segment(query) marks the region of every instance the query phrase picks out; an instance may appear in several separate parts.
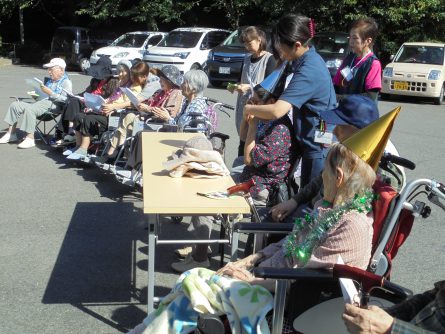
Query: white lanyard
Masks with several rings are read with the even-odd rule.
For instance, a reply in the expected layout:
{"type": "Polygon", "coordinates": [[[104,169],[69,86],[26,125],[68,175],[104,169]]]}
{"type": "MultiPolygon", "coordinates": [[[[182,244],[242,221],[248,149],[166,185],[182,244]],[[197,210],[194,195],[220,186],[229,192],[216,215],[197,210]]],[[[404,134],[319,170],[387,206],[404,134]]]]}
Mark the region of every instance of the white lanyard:
{"type": "MultiPolygon", "coordinates": [[[[366,55],[361,58],[355,65],[351,67],[351,71],[352,71],[357,67],[365,60],[368,58],[368,54],[369,55],[373,52],[371,51],[372,50],[368,51],[366,55]]],[[[351,65],[353,64],[356,58],[355,56],[351,63],[351,65]]]]}

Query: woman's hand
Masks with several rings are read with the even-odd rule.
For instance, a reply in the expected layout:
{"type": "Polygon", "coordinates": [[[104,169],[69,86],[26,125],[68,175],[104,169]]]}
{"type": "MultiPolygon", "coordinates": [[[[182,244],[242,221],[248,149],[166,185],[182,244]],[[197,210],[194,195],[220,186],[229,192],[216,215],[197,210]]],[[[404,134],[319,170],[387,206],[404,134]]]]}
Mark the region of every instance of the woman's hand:
{"type": "Polygon", "coordinates": [[[220,273],[216,275],[222,275],[247,282],[252,282],[255,280],[255,276],[252,273],[245,269],[227,265],[227,266],[223,268],[224,270],[220,273]]]}
{"type": "Polygon", "coordinates": [[[250,86],[249,84],[238,84],[236,88],[234,89],[240,94],[244,94],[249,91],[251,87],[250,86]]]}
{"type": "Polygon", "coordinates": [[[162,108],[156,107],[155,108],[151,108],[153,109],[151,110],[156,117],[165,121],[168,121],[171,117],[167,110],[162,108]]]}
{"type": "Polygon", "coordinates": [[[114,106],[111,104],[103,104],[101,108],[102,113],[106,115],[110,114],[114,110],[114,106]]]}
{"type": "Polygon", "coordinates": [[[42,84],[40,86],[41,91],[49,96],[53,94],[53,91],[49,88],[46,86],[42,84]]]}
{"type": "Polygon", "coordinates": [[[268,212],[272,215],[271,216],[274,221],[281,221],[285,218],[298,207],[298,203],[293,199],[290,199],[286,201],[278,204],[272,207],[272,209],[268,212]]]}
{"type": "Polygon", "coordinates": [[[249,256],[243,259],[234,262],[230,262],[225,266],[217,271],[216,275],[223,275],[225,271],[229,272],[233,271],[234,268],[239,269],[249,270],[253,268],[255,265],[262,257],[263,256],[258,253],[249,256]]]}
{"type": "Polygon", "coordinates": [[[248,114],[246,114],[246,122],[248,123],[249,127],[254,126],[255,128],[259,125],[258,124],[259,119],[256,117],[252,115],[248,114]]]}
{"type": "Polygon", "coordinates": [[[151,107],[144,103],[139,103],[137,107],[137,110],[143,112],[151,112],[152,107],[151,107]]]}

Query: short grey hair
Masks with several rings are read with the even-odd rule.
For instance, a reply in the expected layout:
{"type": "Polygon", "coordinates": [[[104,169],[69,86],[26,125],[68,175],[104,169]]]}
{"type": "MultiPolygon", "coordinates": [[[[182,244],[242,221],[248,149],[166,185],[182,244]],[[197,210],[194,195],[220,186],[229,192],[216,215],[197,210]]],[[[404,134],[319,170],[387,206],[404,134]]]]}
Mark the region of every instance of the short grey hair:
{"type": "Polygon", "coordinates": [[[209,80],[205,72],[201,70],[190,70],[184,74],[183,79],[184,84],[186,84],[190,89],[194,91],[196,95],[201,96],[202,96],[203,92],[208,85],[209,84],[209,80]]]}

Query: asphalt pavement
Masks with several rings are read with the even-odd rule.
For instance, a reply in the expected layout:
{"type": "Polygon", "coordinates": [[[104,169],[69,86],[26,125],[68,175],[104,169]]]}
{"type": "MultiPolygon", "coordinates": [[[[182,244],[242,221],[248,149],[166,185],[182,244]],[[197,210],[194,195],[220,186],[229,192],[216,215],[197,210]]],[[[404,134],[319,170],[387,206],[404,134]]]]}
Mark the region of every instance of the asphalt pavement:
{"type": "MultiPolygon", "coordinates": [[[[142,197],[140,193],[115,181],[112,175],[79,163],[67,163],[58,150],[53,149],[40,142],[36,148],[21,151],[13,144],[0,145],[0,152],[0,333],[121,333],[139,323],[145,317],[147,266],[147,233],[142,213],[142,197]]],[[[413,171],[407,171],[408,180],[423,177],[445,181],[445,126],[445,106],[435,106],[428,102],[404,99],[399,101],[379,102],[380,113],[388,112],[397,105],[402,105],[402,111],[396,123],[391,137],[401,155],[415,162],[418,167],[413,171]]],[[[429,218],[416,221],[410,236],[393,263],[392,280],[418,292],[431,287],[433,282],[445,278],[445,212],[431,204],[432,213],[429,218]]],[[[44,76],[45,70],[34,67],[10,65],[0,67],[0,117],[2,121],[13,96],[26,96],[27,87],[23,79],[44,76]]],[[[169,264],[177,259],[173,254],[174,246],[161,245],[157,254],[156,295],[167,294],[178,276],[171,272],[169,264]]],[[[238,141],[233,117],[222,114],[219,121],[219,130],[231,136],[226,151],[226,159],[229,166],[235,157],[238,141]]],[[[187,238],[186,223],[176,224],[165,218],[162,232],[164,236],[181,235],[187,238]]],[[[208,89],[206,95],[233,105],[236,97],[223,89],[208,89]]],[[[75,92],[80,92],[89,83],[89,77],[76,73],[70,73],[75,92]]],[[[217,259],[213,258],[212,266],[217,269],[217,259]]]]}

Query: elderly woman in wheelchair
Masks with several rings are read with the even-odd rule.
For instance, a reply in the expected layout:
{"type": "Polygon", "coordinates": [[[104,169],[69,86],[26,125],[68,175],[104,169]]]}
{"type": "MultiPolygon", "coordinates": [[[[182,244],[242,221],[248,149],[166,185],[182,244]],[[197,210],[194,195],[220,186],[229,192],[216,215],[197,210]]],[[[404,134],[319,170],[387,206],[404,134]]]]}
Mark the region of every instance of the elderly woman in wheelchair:
{"type": "Polygon", "coordinates": [[[99,165],[105,163],[110,164],[116,159],[118,151],[117,148],[123,145],[127,137],[127,133],[133,129],[134,122],[137,120],[150,119],[154,121],[162,123],[167,122],[170,117],[175,117],[181,110],[183,98],[180,88],[182,81],[182,76],[178,68],[173,65],[167,65],[159,70],[154,70],[160,79],[161,89],[157,90],[150,98],[140,103],[137,107],[137,112],[131,111],[124,116],[120,121],[118,127],[114,133],[110,141],[110,145],[108,151],[102,156],[94,159],[95,163],[99,165]]]}
{"type": "MultiPolygon", "coordinates": [[[[204,71],[198,70],[190,70],[184,74],[181,86],[182,95],[185,97],[186,101],[183,105],[181,110],[173,117],[166,111],[160,108],[156,108],[153,112],[156,117],[165,121],[165,126],[160,128],[158,131],[165,131],[169,132],[174,131],[203,132],[208,134],[214,131],[215,122],[212,123],[212,117],[209,113],[210,108],[206,98],[202,95],[208,84],[208,78],[204,71]]],[[[118,181],[131,186],[137,183],[141,183],[142,148],[141,131],[134,137],[134,141],[131,146],[125,170],[116,170],[116,176],[118,181]]]]}
{"type": "Polygon", "coordinates": [[[256,253],[236,262],[228,264],[216,274],[227,275],[272,289],[272,281],[257,279],[249,271],[255,266],[280,267],[332,268],[340,255],[346,263],[362,268],[366,268],[371,254],[372,232],[373,217],[370,213],[373,196],[371,189],[375,179],[375,173],[371,167],[345,146],[341,144],[335,144],[331,149],[326,160],[323,175],[324,195],[323,199],[317,203],[312,214],[297,220],[293,232],[281,241],[270,245],[256,253]]]}

